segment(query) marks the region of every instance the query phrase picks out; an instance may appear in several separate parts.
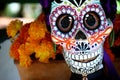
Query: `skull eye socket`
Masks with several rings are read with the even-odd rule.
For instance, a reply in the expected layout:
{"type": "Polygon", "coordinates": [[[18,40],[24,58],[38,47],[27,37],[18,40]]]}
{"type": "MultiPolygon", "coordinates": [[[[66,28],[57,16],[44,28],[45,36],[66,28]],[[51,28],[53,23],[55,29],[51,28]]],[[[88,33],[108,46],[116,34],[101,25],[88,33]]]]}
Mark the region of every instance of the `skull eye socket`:
{"type": "Polygon", "coordinates": [[[68,14],[62,14],[57,18],[56,23],[56,25],[61,32],[66,33],[68,32],[73,28],[74,20],[72,16],[68,14]]]}
{"type": "Polygon", "coordinates": [[[90,30],[94,30],[98,28],[100,25],[100,19],[99,15],[95,12],[87,12],[84,17],[83,19],[83,23],[86,28],[90,30]]]}

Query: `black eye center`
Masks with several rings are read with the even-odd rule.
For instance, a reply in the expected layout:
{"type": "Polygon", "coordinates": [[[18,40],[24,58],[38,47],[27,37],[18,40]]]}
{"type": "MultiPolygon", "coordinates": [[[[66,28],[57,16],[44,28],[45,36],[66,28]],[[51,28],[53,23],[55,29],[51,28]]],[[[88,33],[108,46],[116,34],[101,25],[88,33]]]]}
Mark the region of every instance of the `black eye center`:
{"type": "Polygon", "coordinates": [[[83,19],[83,23],[86,28],[90,30],[94,30],[98,28],[100,25],[100,19],[99,15],[95,12],[90,12],[86,13],[83,19]]]}
{"type": "Polygon", "coordinates": [[[95,22],[95,17],[94,19],[93,15],[89,14],[87,14],[85,19],[87,24],[91,26],[94,26],[95,22]]]}
{"type": "Polygon", "coordinates": [[[61,15],[57,18],[56,25],[60,31],[65,33],[69,32],[72,28],[73,26],[73,22],[74,20],[72,16],[68,14],[63,14],[61,15]]]}

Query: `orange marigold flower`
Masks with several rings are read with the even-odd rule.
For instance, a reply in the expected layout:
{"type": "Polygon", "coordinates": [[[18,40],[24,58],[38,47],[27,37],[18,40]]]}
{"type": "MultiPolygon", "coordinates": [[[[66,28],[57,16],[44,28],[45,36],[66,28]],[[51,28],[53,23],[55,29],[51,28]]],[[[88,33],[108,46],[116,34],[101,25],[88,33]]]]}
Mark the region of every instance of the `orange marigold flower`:
{"type": "Polygon", "coordinates": [[[24,49],[26,49],[24,44],[22,44],[19,48],[18,50],[20,57],[19,56],[20,60],[20,65],[23,66],[27,67],[31,65],[32,61],[30,57],[31,56],[26,54],[28,54],[26,50],[24,49]]]}
{"type": "Polygon", "coordinates": [[[44,39],[48,41],[52,42],[51,35],[51,33],[50,32],[46,32],[45,37],[44,39]]]}
{"type": "Polygon", "coordinates": [[[119,20],[120,16],[116,15],[117,16],[115,22],[114,23],[114,27],[113,27],[115,34],[115,39],[113,47],[120,46],[120,26],[119,28],[120,22],[120,18],[119,20]]]}
{"type": "Polygon", "coordinates": [[[53,43],[49,42],[51,41],[43,40],[38,47],[35,48],[35,54],[36,52],[35,57],[40,59],[38,60],[41,62],[48,63],[50,58],[55,59],[55,53],[53,47],[53,43]]]}
{"type": "Polygon", "coordinates": [[[110,48],[110,46],[108,40],[109,38],[107,36],[105,43],[104,42],[104,47],[108,55],[113,62],[115,58],[115,57],[110,48]]]}
{"type": "Polygon", "coordinates": [[[21,42],[22,44],[26,42],[28,37],[29,37],[28,31],[30,27],[30,22],[29,24],[25,24],[21,29],[18,37],[19,38],[23,41],[21,42]]]}
{"type": "Polygon", "coordinates": [[[7,32],[8,36],[13,37],[14,37],[14,40],[10,48],[10,53],[11,57],[15,58],[14,59],[19,61],[21,66],[27,67],[31,65],[32,63],[32,59],[38,58],[40,62],[48,63],[49,61],[49,59],[55,59],[56,53],[61,53],[62,48],[60,47],[59,46],[57,50],[60,50],[55,53],[53,43],[51,37],[51,33],[47,31],[45,20],[44,18],[45,18],[44,14],[41,14],[38,19],[37,19],[33,22],[26,24],[22,26],[22,22],[19,22],[19,19],[17,23],[17,20],[10,23],[10,24],[7,29],[7,32]],[[16,37],[15,38],[16,33],[17,33],[19,32],[18,36],[16,37]]]}
{"type": "Polygon", "coordinates": [[[37,40],[33,39],[30,37],[27,38],[27,42],[29,42],[31,44],[35,45],[39,45],[39,44],[42,39],[41,40],[37,40]]]}
{"type": "Polygon", "coordinates": [[[35,40],[39,40],[45,37],[45,32],[47,32],[46,27],[45,21],[44,23],[43,23],[37,20],[33,22],[32,22],[28,31],[30,38],[35,40]]]}
{"type": "Polygon", "coordinates": [[[20,61],[20,66],[26,67],[26,68],[30,66],[32,63],[32,61],[30,57],[31,56],[20,54],[20,59],[19,63],[20,61]]]}
{"type": "Polygon", "coordinates": [[[32,43],[26,42],[24,46],[25,48],[25,53],[23,54],[30,55],[35,52],[35,48],[39,45],[34,42],[32,43]]]}
{"type": "Polygon", "coordinates": [[[14,20],[12,21],[11,21],[7,28],[7,31],[8,37],[13,37],[11,38],[15,37],[15,36],[21,28],[23,24],[23,22],[19,20],[14,20]]]}
{"type": "Polygon", "coordinates": [[[21,44],[16,40],[17,41],[13,42],[10,48],[10,56],[16,60],[19,60],[19,56],[18,49],[21,44]]]}
{"type": "Polygon", "coordinates": [[[120,46],[120,37],[118,35],[118,37],[115,41],[113,46],[116,47],[116,46],[120,46]]]}
{"type": "Polygon", "coordinates": [[[26,25],[21,28],[20,33],[17,37],[13,42],[10,48],[10,56],[16,60],[19,60],[19,54],[18,50],[21,44],[25,43],[26,41],[27,36],[28,38],[28,31],[27,33],[29,26],[27,23],[26,25]]]}

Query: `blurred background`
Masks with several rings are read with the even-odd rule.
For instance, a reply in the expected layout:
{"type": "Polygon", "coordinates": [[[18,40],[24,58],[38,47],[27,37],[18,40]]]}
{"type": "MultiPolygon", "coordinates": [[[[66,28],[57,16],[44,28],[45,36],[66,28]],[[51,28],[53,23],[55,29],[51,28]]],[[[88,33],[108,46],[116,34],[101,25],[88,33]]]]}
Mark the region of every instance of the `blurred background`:
{"type": "Polygon", "coordinates": [[[7,26],[11,19],[16,18],[22,18],[22,20],[23,20],[26,22],[28,22],[36,18],[40,15],[41,11],[41,9],[42,9],[40,4],[38,0],[32,1],[33,0],[29,1],[25,0],[24,2],[21,0],[22,1],[19,0],[12,2],[12,0],[3,0],[5,1],[0,1],[0,29],[5,27],[6,26],[7,26]],[[23,19],[28,19],[26,20],[23,19]]]}
{"type": "Polygon", "coordinates": [[[0,16],[13,17],[20,17],[31,18],[35,18],[40,14],[41,10],[41,5],[38,3],[24,3],[12,2],[10,3],[1,3],[0,6],[0,16]]]}
{"type": "MultiPolygon", "coordinates": [[[[39,0],[3,0],[5,1],[1,0],[0,1],[0,80],[20,80],[18,71],[17,70],[15,65],[14,65],[13,61],[9,56],[9,48],[11,43],[7,36],[6,32],[6,28],[10,21],[14,19],[18,18],[22,20],[23,20],[24,23],[28,23],[34,20],[41,14],[42,10],[42,8],[39,2],[39,0]]],[[[117,15],[120,15],[120,0],[117,0],[117,15]]],[[[112,49],[116,52],[115,55],[120,56],[119,52],[120,52],[115,50],[115,48],[110,48],[112,49]]],[[[120,46],[118,46],[117,50],[119,49],[120,50],[120,46]]],[[[119,24],[118,26],[120,26],[119,24]]],[[[120,25],[120,22],[119,23],[120,25]]]]}

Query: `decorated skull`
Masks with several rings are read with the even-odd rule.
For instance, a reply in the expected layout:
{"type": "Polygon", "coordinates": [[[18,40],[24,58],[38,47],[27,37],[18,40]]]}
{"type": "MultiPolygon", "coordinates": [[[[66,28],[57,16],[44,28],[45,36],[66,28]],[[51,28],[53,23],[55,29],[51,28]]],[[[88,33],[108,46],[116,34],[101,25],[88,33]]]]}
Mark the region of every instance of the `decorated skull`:
{"type": "Polygon", "coordinates": [[[101,5],[100,0],[62,0],[58,2],[54,0],[51,5],[51,12],[49,18],[51,29],[51,36],[53,41],[57,44],[61,45],[63,48],[64,49],[63,54],[66,62],[70,68],[73,73],[82,74],[83,76],[87,76],[87,75],[95,72],[103,68],[102,59],[103,61],[103,45],[106,38],[110,33],[112,31],[113,25],[111,20],[109,19],[111,18],[106,18],[106,15],[101,5]]]}

